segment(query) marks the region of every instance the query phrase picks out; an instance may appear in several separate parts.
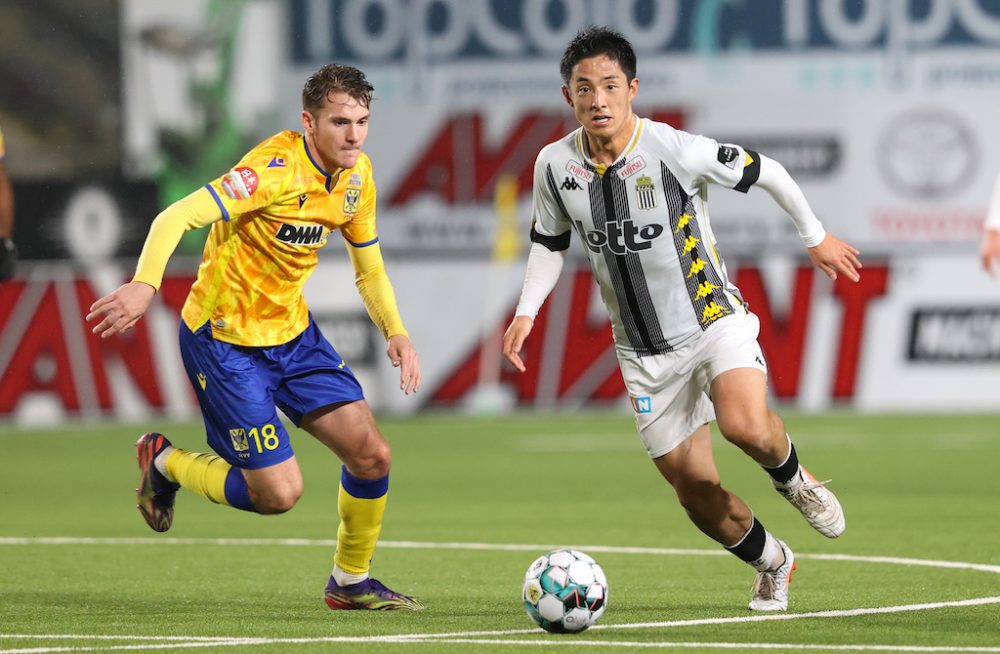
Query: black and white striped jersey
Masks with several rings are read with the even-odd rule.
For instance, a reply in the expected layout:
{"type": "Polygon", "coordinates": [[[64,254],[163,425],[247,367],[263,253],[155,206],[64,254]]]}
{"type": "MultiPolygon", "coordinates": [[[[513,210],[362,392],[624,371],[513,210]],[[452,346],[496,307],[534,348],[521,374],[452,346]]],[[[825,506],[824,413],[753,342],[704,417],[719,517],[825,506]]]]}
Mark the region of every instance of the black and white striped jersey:
{"type": "Polygon", "coordinates": [[[585,154],[583,127],[540,150],[534,169],[532,240],[554,251],[568,249],[571,231],[575,229],[582,242],[611,318],[616,346],[641,356],[668,352],[703,331],[721,317],[747,310],[737,288],[729,280],[725,266],[717,253],[708,215],[707,185],[713,183],[745,192],[757,181],[761,164],[759,153],[674,129],[668,125],[639,118],[628,146],[612,166],[595,165],[585,154]]]}

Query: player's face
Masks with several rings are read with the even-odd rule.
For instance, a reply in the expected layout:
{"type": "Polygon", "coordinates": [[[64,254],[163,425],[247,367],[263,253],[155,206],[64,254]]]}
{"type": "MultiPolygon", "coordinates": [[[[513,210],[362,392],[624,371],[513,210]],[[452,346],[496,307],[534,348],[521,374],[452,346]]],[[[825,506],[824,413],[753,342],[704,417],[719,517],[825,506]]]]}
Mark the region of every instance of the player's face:
{"type": "Polygon", "coordinates": [[[322,108],[317,111],[315,116],[307,110],[302,112],[303,127],[311,150],[317,154],[327,172],[342,168],[349,168],[355,165],[368,132],[370,110],[356,99],[345,93],[329,93],[322,108]]]}
{"type": "Polygon", "coordinates": [[[631,127],[631,104],[637,93],[639,79],[633,78],[630,83],[618,62],[603,54],[595,57],[583,59],[574,66],[568,84],[562,87],[564,97],[574,110],[576,117],[589,135],[603,141],[629,137],[631,133],[623,131],[631,127]]]}

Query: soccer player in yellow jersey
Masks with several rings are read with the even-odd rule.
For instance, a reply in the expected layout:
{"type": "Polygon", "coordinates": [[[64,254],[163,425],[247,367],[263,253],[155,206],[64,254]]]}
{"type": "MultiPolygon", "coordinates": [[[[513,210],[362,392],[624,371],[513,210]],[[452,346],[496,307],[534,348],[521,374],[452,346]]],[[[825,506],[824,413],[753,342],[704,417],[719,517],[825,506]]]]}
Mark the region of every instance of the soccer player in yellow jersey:
{"type": "Polygon", "coordinates": [[[315,325],[301,292],[331,232],[339,229],[354,267],[356,285],[373,321],[387,340],[387,356],[400,371],[400,389],[408,394],[419,389],[421,376],[416,352],[404,329],[383,263],[375,227],[376,192],[369,159],[361,150],[368,132],[372,87],[360,69],[331,63],[310,76],[303,89],[302,133],[284,131],[257,145],[231,171],[164,210],[151,225],[133,280],[93,304],[87,319],[99,321],[92,331],[106,337],[128,330],[142,317],[160,284],[167,260],[186,230],[212,225],[198,274],[182,310],[179,340],[185,369],[201,405],[208,442],[215,454],[184,451],[156,432],[143,435],[137,443],[140,477],[137,506],[150,527],[161,532],[171,528],[175,492],[182,486],[214,502],[267,515],[291,510],[303,491],[302,475],[276,408],[331,450],[343,462],[338,500],[339,526],[333,570],[324,594],[330,609],[423,609],[419,600],[391,590],[369,576],[369,567],[379,534],[387,496],[391,449],[379,430],[356,377],[315,325]]]}

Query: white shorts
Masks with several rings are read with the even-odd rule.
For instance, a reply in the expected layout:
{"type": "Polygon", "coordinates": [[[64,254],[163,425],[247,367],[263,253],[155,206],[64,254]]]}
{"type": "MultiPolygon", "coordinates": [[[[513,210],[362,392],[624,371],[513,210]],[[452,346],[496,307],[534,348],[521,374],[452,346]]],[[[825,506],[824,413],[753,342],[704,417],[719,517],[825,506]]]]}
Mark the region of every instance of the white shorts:
{"type": "Polygon", "coordinates": [[[715,420],[715,412],[709,395],[712,379],[726,371],[739,368],[754,368],[768,374],[762,351],[757,341],[760,326],[758,318],[753,313],[732,315],[719,320],[697,338],[669,353],[641,357],[618,352],[620,367],[630,398],[640,436],[651,458],[656,458],[670,452],[702,425],[715,420]]]}

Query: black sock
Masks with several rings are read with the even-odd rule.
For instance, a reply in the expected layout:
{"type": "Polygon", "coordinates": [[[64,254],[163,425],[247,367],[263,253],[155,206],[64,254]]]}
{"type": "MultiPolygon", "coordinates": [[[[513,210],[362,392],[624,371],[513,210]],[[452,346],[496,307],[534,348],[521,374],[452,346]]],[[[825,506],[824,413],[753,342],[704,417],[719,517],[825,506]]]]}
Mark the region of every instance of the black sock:
{"type": "Polygon", "coordinates": [[[790,450],[787,458],[785,462],[776,467],[761,466],[777,483],[785,484],[794,478],[798,472],[799,468],[799,463],[794,445],[789,439],[790,450]]]}
{"type": "Polygon", "coordinates": [[[748,531],[740,541],[735,545],[725,548],[742,560],[751,564],[757,562],[762,558],[766,542],[766,531],[762,524],[754,516],[752,525],[748,531]]]}

